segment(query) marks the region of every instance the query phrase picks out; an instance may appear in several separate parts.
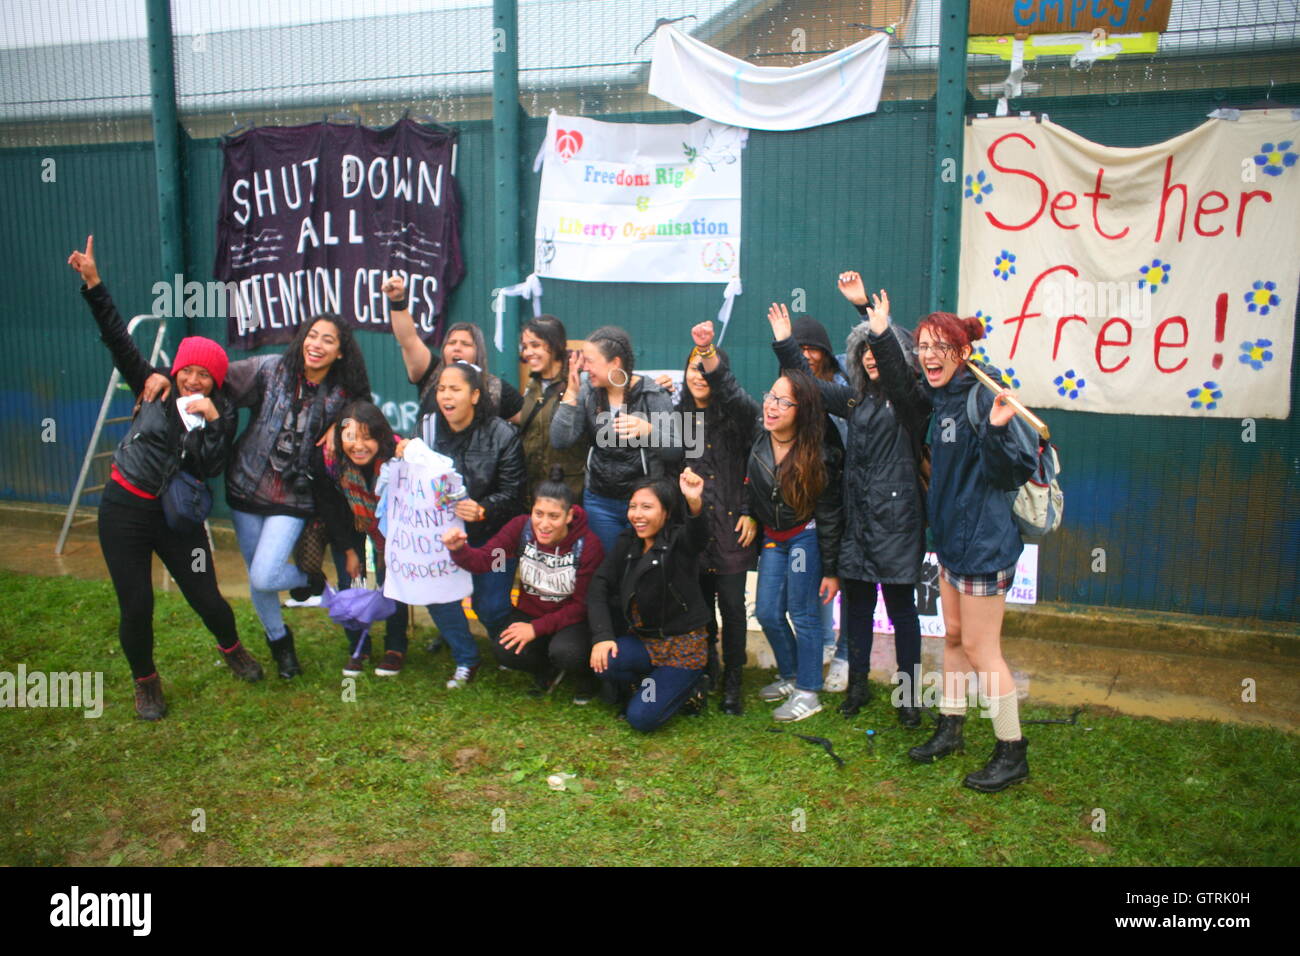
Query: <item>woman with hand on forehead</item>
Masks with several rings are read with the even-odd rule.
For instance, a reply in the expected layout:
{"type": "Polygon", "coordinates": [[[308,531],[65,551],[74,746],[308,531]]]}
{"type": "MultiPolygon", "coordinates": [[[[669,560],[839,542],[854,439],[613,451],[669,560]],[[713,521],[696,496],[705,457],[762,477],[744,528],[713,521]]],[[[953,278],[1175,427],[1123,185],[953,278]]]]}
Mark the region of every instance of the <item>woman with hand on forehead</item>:
{"type": "MultiPolygon", "coordinates": [[[[1023,545],[1007,493],[1021,486],[1034,471],[1037,444],[1016,440],[1009,389],[995,395],[982,387],[965,365],[984,329],[980,320],[937,311],[924,317],[918,325],[915,350],[923,375],[919,382],[909,377],[898,379],[900,405],[932,405],[935,430],[931,444],[932,468],[927,503],[928,520],[941,570],[940,595],[946,632],[943,694],[937,728],[929,741],[908,751],[913,760],[926,763],[963,750],[968,674],[977,674],[980,702],[991,717],[997,744],[985,767],[964,777],[966,787],[993,793],[1028,778],[1027,742],[1021,734],[1016,684],[1001,652],[1001,631],[1007,595],[1023,545]],[[975,390],[974,416],[967,411],[971,390],[975,390]]],[[[872,310],[868,340],[882,367],[901,368],[897,340],[891,333],[887,309],[872,310]]]]}
{"type": "Polygon", "coordinates": [[[551,420],[550,443],[560,451],[581,443],[589,443],[583,504],[592,529],[600,539],[608,555],[620,533],[628,528],[627,509],[633,487],[643,480],[664,476],[683,459],[684,453],[670,395],[655,382],[634,373],[633,345],[625,330],[606,325],[589,334],[581,352],[570,356],[568,383],[551,420]],[[580,373],[586,371],[587,382],[580,381],[580,373]]]}

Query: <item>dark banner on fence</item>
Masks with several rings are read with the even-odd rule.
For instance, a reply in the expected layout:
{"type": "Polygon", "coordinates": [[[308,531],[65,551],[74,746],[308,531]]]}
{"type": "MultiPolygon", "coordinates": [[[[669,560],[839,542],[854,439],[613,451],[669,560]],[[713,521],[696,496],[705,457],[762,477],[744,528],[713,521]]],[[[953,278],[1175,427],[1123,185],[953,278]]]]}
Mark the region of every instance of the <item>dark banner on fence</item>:
{"type": "Polygon", "coordinates": [[[434,131],[406,119],[384,130],[324,123],[294,127],[253,129],[225,143],[214,274],[220,282],[234,283],[228,314],[228,344],[245,349],[290,341],[302,323],[319,312],[337,313],[351,327],[388,332],[388,304],[380,285],[393,272],[405,276],[413,316],[420,334],[429,341],[438,338],[447,293],[465,275],[459,240],[459,203],[451,163],[455,131],[434,131]]]}

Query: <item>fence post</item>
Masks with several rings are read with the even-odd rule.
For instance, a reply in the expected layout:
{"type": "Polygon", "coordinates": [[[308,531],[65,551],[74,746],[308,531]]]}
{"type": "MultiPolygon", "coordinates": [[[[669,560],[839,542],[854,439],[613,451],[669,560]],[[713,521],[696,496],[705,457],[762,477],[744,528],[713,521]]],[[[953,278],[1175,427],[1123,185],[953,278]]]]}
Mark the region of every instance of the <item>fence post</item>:
{"type": "Polygon", "coordinates": [[[970,5],[964,0],[942,0],[940,14],[939,57],[935,128],[935,186],[933,195],[930,297],[931,309],[937,311],[955,311],[957,307],[961,235],[961,176],[963,149],[967,70],[967,39],[970,5]]]}
{"type": "MultiPolygon", "coordinates": [[[[169,0],[147,0],[151,110],[155,166],[155,185],[158,205],[161,277],[168,282],[184,272],[184,251],[182,225],[181,163],[179,153],[179,125],[177,117],[172,32],[169,0]]],[[[185,319],[185,332],[189,332],[189,319],[185,319]]]]}
{"type": "MultiPolygon", "coordinates": [[[[493,0],[493,104],[494,286],[500,288],[517,283],[523,278],[520,274],[520,118],[518,67],[518,24],[516,0],[493,0]]],[[[507,297],[503,337],[507,354],[517,339],[515,301],[507,297]]]]}

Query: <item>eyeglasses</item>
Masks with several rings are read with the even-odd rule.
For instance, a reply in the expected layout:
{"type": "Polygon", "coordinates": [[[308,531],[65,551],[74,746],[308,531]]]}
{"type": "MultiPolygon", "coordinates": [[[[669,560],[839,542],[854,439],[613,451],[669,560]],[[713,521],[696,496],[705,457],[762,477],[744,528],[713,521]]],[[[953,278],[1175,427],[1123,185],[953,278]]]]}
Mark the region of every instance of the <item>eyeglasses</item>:
{"type": "Polygon", "coordinates": [[[790,408],[797,407],[797,403],[783,397],[777,396],[770,392],[766,392],[762,397],[763,404],[775,404],[782,410],[789,410],[790,408]]]}
{"type": "Polygon", "coordinates": [[[928,351],[932,351],[942,356],[947,356],[956,353],[956,347],[950,344],[944,343],[937,343],[931,344],[927,343],[916,346],[911,350],[914,355],[919,356],[928,351]]]}

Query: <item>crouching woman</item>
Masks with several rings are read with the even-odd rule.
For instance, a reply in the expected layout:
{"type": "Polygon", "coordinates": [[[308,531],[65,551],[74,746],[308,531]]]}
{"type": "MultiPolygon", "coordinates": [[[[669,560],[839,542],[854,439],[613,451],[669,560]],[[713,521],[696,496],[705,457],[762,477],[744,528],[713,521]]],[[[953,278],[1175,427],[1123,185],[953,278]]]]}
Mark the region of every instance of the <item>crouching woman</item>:
{"type": "Polygon", "coordinates": [[[534,696],[546,695],[567,673],[574,681],[576,704],[587,704],[595,693],[595,678],[589,666],[591,639],[587,623],[586,602],[589,585],[605,554],[598,538],[589,528],[583,509],[574,504],[574,494],[560,465],[553,465],[548,479],[538,486],[530,514],[516,516],[480,548],[468,547],[466,531],[453,527],[442,538],[456,564],[475,574],[487,574],[499,560],[518,560],[520,586],[518,604],[511,611],[499,638],[490,644],[495,658],[501,666],[530,673],[535,681],[534,696]]]}
{"type": "Polygon", "coordinates": [[[687,467],[677,482],[689,516],[682,523],[677,491],[666,478],[644,479],[635,484],[627,510],[630,529],[621,532],[592,583],[587,607],[593,638],[591,665],[595,672],[618,687],[635,686],[625,712],[630,727],[646,733],[662,725],[680,709],[697,714],[705,708],[708,610],[699,587],[699,555],[707,547],[708,531],[702,512],[703,479],[687,467]]]}

